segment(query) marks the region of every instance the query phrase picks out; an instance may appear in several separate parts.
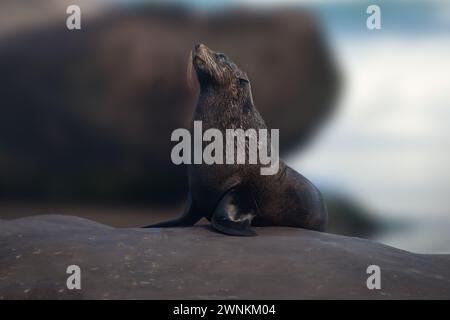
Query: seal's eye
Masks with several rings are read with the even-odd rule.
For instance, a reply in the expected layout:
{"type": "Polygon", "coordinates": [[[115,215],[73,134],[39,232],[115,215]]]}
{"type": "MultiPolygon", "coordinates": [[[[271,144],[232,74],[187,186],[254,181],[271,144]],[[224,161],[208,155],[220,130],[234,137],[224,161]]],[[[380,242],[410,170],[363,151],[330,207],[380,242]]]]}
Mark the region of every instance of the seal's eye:
{"type": "Polygon", "coordinates": [[[219,61],[224,62],[228,59],[227,58],[225,54],[221,53],[217,53],[216,55],[219,60],[219,61]]]}
{"type": "Polygon", "coordinates": [[[249,83],[249,80],[244,78],[239,78],[239,83],[241,84],[245,84],[249,83]]]}

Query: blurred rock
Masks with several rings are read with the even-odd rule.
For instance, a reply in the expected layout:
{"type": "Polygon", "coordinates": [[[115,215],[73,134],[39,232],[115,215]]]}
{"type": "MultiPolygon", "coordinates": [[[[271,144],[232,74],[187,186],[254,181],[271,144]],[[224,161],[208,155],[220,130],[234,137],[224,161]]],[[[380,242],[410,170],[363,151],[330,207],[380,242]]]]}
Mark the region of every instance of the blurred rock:
{"type": "MultiPolygon", "coordinates": [[[[37,0],[29,1],[3,0],[0,3],[0,38],[32,28],[38,28],[41,26],[48,25],[56,22],[65,25],[67,7],[74,4],[74,0],[37,0]]],[[[76,4],[82,8],[82,14],[83,20],[106,11],[111,5],[111,1],[105,0],[77,0],[76,4]]]]}
{"type": "Polygon", "coordinates": [[[350,197],[335,193],[324,194],[328,211],[328,224],[326,230],[326,232],[354,237],[371,238],[378,235],[383,232],[387,231],[388,227],[387,223],[376,216],[368,209],[350,197]]]}
{"type": "Polygon", "coordinates": [[[247,238],[225,236],[212,231],[207,227],[199,227],[164,229],[116,229],[80,218],[67,216],[39,216],[0,222],[0,299],[312,299],[316,298],[337,299],[450,299],[450,255],[423,255],[415,254],[365,240],[291,228],[255,228],[260,236],[247,238]],[[66,286],[66,268],[73,264],[81,267],[81,290],[68,290],[66,286]],[[366,268],[374,264],[381,268],[381,290],[368,290],[366,286],[366,268]]]}
{"type": "Polygon", "coordinates": [[[192,43],[202,42],[216,50],[225,52],[248,73],[252,81],[255,103],[270,127],[280,129],[282,153],[306,141],[331,110],[333,96],[336,90],[336,72],[320,31],[311,15],[301,11],[232,11],[202,14],[174,8],[139,7],[114,11],[83,20],[82,31],[68,31],[63,20],[48,27],[34,28],[3,39],[0,43],[0,86],[1,90],[0,127],[0,200],[23,199],[59,201],[147,201],[171,203],[183,198],[186,190],[186,169],[170,162],[170,134],[174,129],[188,126],[198,92],[188,89],[186,81],[186,64],[192,43]]]}

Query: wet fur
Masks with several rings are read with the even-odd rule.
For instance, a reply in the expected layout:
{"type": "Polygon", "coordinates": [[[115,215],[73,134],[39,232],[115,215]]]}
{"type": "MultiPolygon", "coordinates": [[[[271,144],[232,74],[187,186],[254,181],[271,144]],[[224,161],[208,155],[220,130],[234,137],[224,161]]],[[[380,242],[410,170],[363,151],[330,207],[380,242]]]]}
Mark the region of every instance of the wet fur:
{"type": "MultiPolygon", "coordinates": [[[[250,229],[240,230],[237,223],[245,221],[256,226],[291,226],[323,231],[327,221],[327,212],[320,192],[311,182],[286,165],[280,160],[279,172],[271,176],[262,176],[260,172],[261,164],[237,164],[189,165],[189,202],[183,215],[177,219],[149,226],[156,227],[188,226],[194,224],[203,217],[207,218],[218,231],[233,235],[255,235],[250,229]],[[215,225],[214,216],[219,208],[223,209],[229,225],[215,225]],[[234,208],[241,209],[241,216],[235,216],[234,208]]],[[[193,117],[193,121],[202,121],[204,131],[210,128],[219,129],[225,138],[225,129],[267,129],[266,124],[254,105],[248,76],[224,55],[215,52],[203,45],[191,51],[187,68],[188,80],[192,84],[194,70],[200,85],[200,95],[193,117]]]]}

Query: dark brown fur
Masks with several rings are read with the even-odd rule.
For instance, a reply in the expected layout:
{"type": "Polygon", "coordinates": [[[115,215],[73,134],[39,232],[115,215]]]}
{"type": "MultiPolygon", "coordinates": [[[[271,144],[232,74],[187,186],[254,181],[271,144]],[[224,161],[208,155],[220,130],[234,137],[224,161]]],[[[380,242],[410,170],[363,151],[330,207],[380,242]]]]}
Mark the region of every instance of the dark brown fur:
{"type": "MultiPolygon", "coordinates": [[[[291,226],[323,231],[327,220],[327,212],[320,193],[308,180],[286,165],[280,160],[279,171],[274,175],[260,175],[261,164],[212,164],[189,165],[189,204],[184,215],[175,220],[150,226],[155,227],[186,226],[193,224],[203,217],[213,221],[213,226],[221,232],[236,235],[252,235],[248,232],[240,233],[238,225],[224,228],[214,219],[214,215],[229,216],[229,212],[238,210],[242,217],[255,216],[247,222],[257,226],[291,226]]],[[[193,50],[191,60],[200,84],[200,95],[193,117],[193,121],[202,121],[203,131],[212,128],[219,129],[225,138],[225,129],[267,129],[264,121],[254,105],[248,76],[224,55],[213,51],[203,45],[196,45],[193,50]]]]}

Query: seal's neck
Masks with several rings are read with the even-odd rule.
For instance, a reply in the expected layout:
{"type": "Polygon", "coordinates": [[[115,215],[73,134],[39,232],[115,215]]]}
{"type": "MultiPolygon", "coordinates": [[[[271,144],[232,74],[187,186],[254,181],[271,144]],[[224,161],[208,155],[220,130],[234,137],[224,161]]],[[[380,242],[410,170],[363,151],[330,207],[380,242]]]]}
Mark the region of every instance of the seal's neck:
{"type": "Polygon", "coordinates": [[[236,98],[235,96],[231,95],[229,91],[221,90],[218,91],[209,89],[201,91],[195,111],[194,110],[193,120],[202,121],[204,122],[204,128],[216,128],[220,130],[239,128],[246,128],[259,127],[258,123],[255,127],[252,119],[260,117],[252,105],[252,101],[250,97],[245,97],[236,98]]]}
{"type": "Polygon", "coordinates": [[[240,95],[237,91],[232,88],[226,88],[209,85],[207,86],[201,86],[200,89],[199,101],[208,102],[206,103],[211,104],[242,105],[249,104],[253,105],[253,101],[252,97],[251,92],[244,96],[240,95]]]}
{"type": "Polygon", "coordinates": [[[200,96],[218,96],[231,98],[232,96],[230,92],[229,88],[223,88],[219,86],[209,85],[202,85],[200,88],[200,96]]]}

